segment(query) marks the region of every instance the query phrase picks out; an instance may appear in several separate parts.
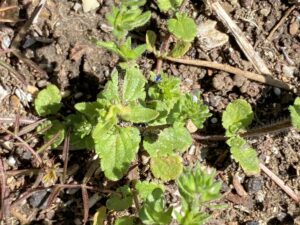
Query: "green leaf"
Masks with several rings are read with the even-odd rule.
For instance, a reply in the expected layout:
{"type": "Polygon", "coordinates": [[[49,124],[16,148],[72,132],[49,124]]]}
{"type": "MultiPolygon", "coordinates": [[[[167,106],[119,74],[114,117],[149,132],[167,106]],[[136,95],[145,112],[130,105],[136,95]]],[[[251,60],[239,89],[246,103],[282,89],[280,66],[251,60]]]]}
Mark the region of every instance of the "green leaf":
{"type": "Polygon", "coordinates": [[[139,216],[139,217],[143,223],[143,224],[150,225],[159,225],[170,224],[172,219],[171,215],[173,210],[172,208],[166,208],[166,206],[163,191],[160,189],[155,189],[148,197],[146,201],[140,211],[139,216]]]}
{"type": "Polygon", "coordinates": [[[120,103],[119,90],[119,86],[118,88],[119,83],[118,72],[115,68],[112,72],[111,76],[111,80],[107,82],[104,89],[99,95],[100,98],[104,98],[111,102],[113,104],[115,104],[120,103]]]}
{"type": "Polygon", "coordinates": [[[120,211],[130,208],[133,202],[133,197],[130,189],[126,184],[125,186],[119,187],[117,190],[118,193],[113,193],[107,201],[106,203],[106,207],[111,210],[120,211]]]}
{"type": "Polygon", "coordinates": [[[100,113],[99,111],[102,107],[100,103],[98,102],[81,102],[76,104],[75,104],[74,108],[79,112],[85,116],[89,121],[90,123],[94,124],[97,122],[100,115],[100,113]]]}
{"type": "Polygon", "coordinates": [[[156,49],[155,45],[157,37],[156,33],[155,32],[151,30],[147,30],[146,35],[146,43],[147,49],[148,51],[156,53],[156,49]]]}
{"type": "Polygon", "coordinates": [[[179,100],[175,105],[173,109],[171,110],[167,120],[169,122],[168,123],[172,124],[176,122],[181,122],[185,123],[190,119],[196,127],[200,129],[203,128],[203,125],[207,118],[211,116],[211,114],[209,111],[208,106],[204,105],[199,93],[193,95],[189,94],[181,95],[179,100]]]}
{"type": "Polygon", "coordinates": [[[186,129],[186,128],[180,126],[176,127],[166,128],[160,133],[156,141],[151,140],[151,139],[146,137],[144,141],[143,145],[145,149],[149,154],[151,156],[166,156],[174,153],[174,151],[179,152],[183,152],[187,150],[190,146],[192,143],[192,138],[190,134],[186,129]]]}
{"type": "Polygon", "coordinates": [[[124,216],[122,217],[117,219],[114,225],[137,225],[135,221],[136,221],[136,218],[134,217],[124,216]]]}
{"type": "Polygon", "coordinates": [[[142,200],[146,200],[149,195],[156,189],[161,189],[164,193],[165,187],[164,189],[164,185],[158,183],[146,181],[138,181],[135,187],[137,191],[139,196],[142,200]]]}
{"type": "Polygon", "coordinates": [[[140,7],[145,5],[146,1],[147,0],[122,0],[121,3],[122,1],[122,5],[129,7],[140,7]]]}
{"type": "Polygon", "coordinates": [[[123,101],[128,102],[139,100],[144,100],[146,96],[146,94],[144,89],[145,83],[146,85],[146,80],[141,71],[137,68],[131,66],[126,68],[126,72],[125,77],[123,88],[123,101]]]}
{"type": "Polygon", "coordinates": [[[57,120],[47,120],[47,121],[43,123],[39,126],[37,127],[37,131],[39,134],[43,134],[44,141],[47,142],[51,140],[54,136],[58,134],[58,136],[54,142],[51,146],[52,148],[56,148],[64,141],[66,130],[65,125],[61,122],[57,120]]]}
{"type": "Polygon", "coordinates": [[[180,41],[177,41],[175,45],[170,54],[172,57],[177,58],[181,57],[190,49],[191,45],[191,43],[189,42],[187,42],[179,40],[180,41]]]}
{"type": "Polygon", "coordinates": [[[169,10],[170,9],[174,10],[180,7],[183,1],[184,0],[160,0],[156,1],[158,2],[159,9],[164,12],[169,10]]]}
{"type": "Polygon", "coordinates": [[[242,138],[238,136],[234,137],[232,137],[226,142],[230,147],[230,149],[233,159],[239,163],[247,175],[254,175],[259,174],[260,171],[259,162],[256,151],[248,145],[246,141],[242,138]]]}
{"type": "Polygon", "coordinates": [[[105,174],[107,178],[114,181],[118,180],[123,177],[126,172],[127,172],[131,162],[135,159],[137,151],[138,151],[141,138],[138,129],[133,127],[120,127],[116,126],[110,127],[106,127],[104,123],[99,123],[95,128],[93,132],[93,138],[95,142],[95,149],[101,160],[101,167],[105,174]]]}
{"type": "Polygon", "coordinates": [[[78,114],[73,114],[69,115],[66,119],[68,126],[72,127],[72,131],[74,135],[80,137],[81,139],[90,134],[92,130],[92,125],[82,114],[76,113],[78,114]]]}
{"type": "Polygon", "coordinates": [[[189,17],[186,14],[182,14],[176,13],[176,19],[169,19],[167,23],[168,27],[168,30],[176,36],[177,38],[186,42],[191,42],[196,37],[197,29],[196,25],[193,19],[189,17]]]}
{"type": "Polygon", "coordinates": [[[172,156],[166,156],[160,157],[162,156],[156,157],[151,157],[151,161],[150,165],[151,171],[156,178],[159,178],[165,181],[173,180],[179,177],[179,176],[182,172],[183,168],[182,162],[182,158],[180,156],[174,155],[170,155],[172,156]]]}
{"type": "Polygon", "coordinates": [[[239,130],[244,129],[246,129],[248,125],[250,125],[253,119],[253,112],[250,104],[246,101],[242,99],[239,99],[234,101],[227,106],[225,111],[223,112],[222,119],[222,124],[223,126],[226,130],[226,137],[230,137],[236,134],[239,130]]]}
{"type": "Polygon", "coordinates": [[[105,217],[106,219],[106,207],[103,207],[103,206],[99,208],[96,212],[93,217],[93,225],[104,225],[105,217]]]}
{"type": "Polygon", "coordinates": [[[297,97],[294,102],[294,105],[290,106],[289,107],[289,112],[290,110],[292,124],[296,129],[300,130],[300,97],[297,97]]]}
{"type": "Polygon", "coordinates": [[[36,98],[34,103],[35,105],[35,109],[39,116],[46,116],[51,114],[55,114],[60,110],[61,106],[61,101],[62,97],[61,97],[59,89],[54,85],[48,85],[46,88],[39,92],[36,98]]]}
{"type": "Polygon", "coordinates": [[[135,123],[146,123],[151,121],[155,119],[159,114],[159,113],[152,109],[146,108],[141,105],[138,105],[134,104],[136,105],[132,105],[126,106],[121,108],[120,113],[120,117],[124,120],[135,123]]]}
{"type": "Polygon", "coordinates": [[[115,42],[98,41],[96,43],[97,46],[105,48],[113,52],[122,57],[123,57],[123,54],[122,53],[119,49],[117,45],[118,44],[113,43],[115,42]]]}

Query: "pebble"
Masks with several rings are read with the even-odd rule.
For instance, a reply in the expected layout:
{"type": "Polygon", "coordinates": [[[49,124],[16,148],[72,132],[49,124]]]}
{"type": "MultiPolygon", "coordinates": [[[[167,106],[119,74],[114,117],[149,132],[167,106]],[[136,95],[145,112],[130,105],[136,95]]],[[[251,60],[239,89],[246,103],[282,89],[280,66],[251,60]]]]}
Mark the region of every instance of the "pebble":
{"type": "Polygon", "coordinates": [[[73,9],[76,13],[80,8],[81,10],[81,6],[82,7],[80,3],[76,2],[73,7],[73,9]]]}
{"type": "Polygon", "coordinates": [[[0,102],[9,95],[9,92],[7,91],[0,85],[0,102]]]}
{"type": "Polygon", "coordinates": [[[212,117],[211,119],[211,123],[216,124],[218,121],[219,120],[215,117],[212,117]]]}
{"type": "Polygon", "coordinates": [[[42,207],[40,208],[45,208],[47,204],[47,199],[46,195],[49,193],[45,190],[40,191],[34,193],[34,195],[33,193],[29,199],[29,201],[30,205],[34,208],[37,208],[42,207]]]}
{"type": "Polygon", "coordinates": [[[37,82],[37,86],[40,88],[44,88],[48,83],[48,81],[46,80],[41,80],[37,82]]]}
{"type": "Polygon", "coordinates": [[[10,46],[11,42],[11,38],[8,36],[4,36],[2,39],[1,46],[3,50],[7,50],[10,46]]]}
{"type": "Polygon", "coordinates": [[[15,157],[11,155],[11,156],[8,157],[7,164],[12,167],[14,167],[16,165],[16,161],[15,157]]]}
{"type": "Polygon", "coordinates": [[[282,95],[281,94],[281,89],[276,87],[273,89],[275,95],[278,96],[282,95]]]}
{"type": "Polygon", "coordinates": [[[289,29],[289,33],[293,36],[297,34],[299,29],[299,22],[296,20],[290,24],[289,29]]]}
{"type": "Polygon", "coordinates": [[[83,10],[85,13],[96,9],[100,6],[99,2],[96,0],[82,0],[82,4],[83,10]]]}
{"type": "Polygon", "coordinates": [[[262,177],[252,177],[248,179],[246,183],[246,187],[247,191],[251,194],[252,193],[256,193],[261,190],[262,190],[263,186],[263,181],[262,177]]]}

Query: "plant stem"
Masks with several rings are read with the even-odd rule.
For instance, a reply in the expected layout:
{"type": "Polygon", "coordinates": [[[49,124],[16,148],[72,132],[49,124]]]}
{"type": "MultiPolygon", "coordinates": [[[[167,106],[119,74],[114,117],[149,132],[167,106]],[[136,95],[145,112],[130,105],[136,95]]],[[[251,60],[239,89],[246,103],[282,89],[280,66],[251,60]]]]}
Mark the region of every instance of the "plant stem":
{"type": "MultiPolygon", "coordinates": [[[[266,126],[250,130],[242,134],[239,135],[246,138],[261,136],[267,133],[272,133],[281,132],[288,129],[292,127],[291,121],[288,119],[281,121],[281,122],[266,126]]],[[[228,138],[223,135],[206,135],[192,134],[192,135],[195,140],[204,141],[226,141],[228,138]]]]}
{"type": "Polygon", "coordinates": [[[245,77],[251,80],[253,80],[261,83],[280,88],[291,91],[296,92],[293,88],[293,87],[279,80],[274,79],[270,76],[267,76],[247,71],[242,70],[229,65],[219,63],[215,62],[211,62],[202,60],[182,59],[169,57],[164,57],[164,59],[165,59],[172,62],[190,65],[215,69],[224,71],[230,73],[245,77]]]}

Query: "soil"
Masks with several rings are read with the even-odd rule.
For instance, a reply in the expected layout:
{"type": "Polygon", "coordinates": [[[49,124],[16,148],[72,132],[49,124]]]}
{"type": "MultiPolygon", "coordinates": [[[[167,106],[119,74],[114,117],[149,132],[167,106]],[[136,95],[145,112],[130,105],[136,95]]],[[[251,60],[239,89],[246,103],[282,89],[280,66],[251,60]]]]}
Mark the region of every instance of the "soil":
{"type": "MultiPolygon", "coordinates": [[[[0,122],[7,118],[26,118],[34,121],[38,119],[34,111],[30,96],[50,83],[56,84],[66,96],[64,100],[71,110],[75,102],[94,100],[97,94],[110,77],[110,73],[119,61],[118,56],[98,47],[92,42],[93,38],[106,41],[113,40],[110,30],[105,21],[105,14],[111,10],[113,0],[98,0],[101,6],[96,10],[84,13],[80,1],[48,0],[36,23],[30,26],[16,47],[22,54],[21,58],[12,53],[5,44],[7,40],[12,41],[34,10],[39,0],[3,0],[0,7],[17,4],[17,8],[8,13],[0,13],[1,18],[14,18],[15,22],[1,24],[0,28],[1,60],[27,81],[25,83],[17,79],[15,74],[2,67],[0,71],[0,83],[7,95],[0,94],[1,103],[0,122]]],[[[221,204],[227,204],[226,209],[213,211],[212,220],[207,224],[254,225],[299,224],[300,212],[299,206],[265,174],[248,177],[230,157],[229,149],[224,142],[195,141],[191,149],[184,154],[185,165],[192,165],[199,161],[205,165],[215,167],[219,173],[217,179],[223,182],[221,204]],[[243,187],[248,195],[242,196],[238,193],[237,186],[243,187]]],[[[6,175],[7,190],[5,195],[4,208],[12,207],[4,213],[6,221],[2,218],[1,224],[82,224],[83,216],[83,201],[80,189],[63,189],[50,207],[47,203],[52,188],[41,187],[41,179],[33,169],[37,166],[31,155],[17,142],[8,136],[2,129],[0,144],[0,155],[6,175]],[[31,170],[29,174],[13,176],[8,171],[31,170]],[[29,197],[19,202],[21,196],[30,193],[29,197]],[[39,191],[33,193],[29,191],[38,187],[39,191]]],[[[290,92],[244,79],[221,71],[171,63],[164,61],[162,71],[181,78],[183,91],[201,90],[204,101],[213,115],[206,123],[204,129],[197,132],[202,135],[225,134],[220,121],[222,112],[232,100],[243,98],[252,104],[255,114],[255,121],[252,129],[276,123],[288,118],[288,106],[292,104],[295,96],[290,92]]],[[[287,1],[247,0],[228,0],[221,3],[242,30],[270,69],[274,77],[297,86],[300,78],[300,34],[299,30],[300,16],[299,8],[293,11],[282,25],[275,32],[271,41],[265,41],[268,35],[292,3],[287,1]]],[[[249,137],[248,142],[257,150],[260,160],[287,185],[297,192],[300,188],[300,165],[300,134],[292,128],[278,133],[266,133],[257,137],[249,137]]],[[[115,190],[118,186],[138,177],[151,178],[146,157],[140,155],[127,177],[119,182],[109,182],[98,168],[99,164],[92,151],[70,151],[68,182],[98,185],[100,189],[115,190]]],[[[244,70],[255,71],[232,36],[228,31],[229,41],[221,46],[207,50],[197,38],[186,56],[193,59],[202,59],[231,65],[244,70]]],[[[134,40],[138,43],[143,39],[144,31],[150,28],[161,32],[161,40],[163,40],[167,15],[160,13],[154,1],[148,1],[146,8],[153,10],[151,23],[145,27],[131,33],[134,40]]],[[[186,6],[186,11],[195,18],[198,24],[209,19],[217,21],[217,29],[225,34],[227,30],[204,5],[202,1],[193,1],[186,6]]],[[[100,191],[88,190],[89,198],[97,199],[89,211],[89,224],[97,209],[105,204],[108,195],[100,191]]],[[[146,74],[155,68],[156,59],[150,54],[144,54],[138,63],[146,74]]],[[[42,160],[50,160],[63,169],[62,151],[46,151],[42,160]]],[[[43,144],[41,137],[35,135],[34,130],[22,136],[23,140],[28,140],[31,147],[36,148],[43,144]]],[[[166,183],[170,204],[176,203],[173,183],[166,183]]],[[[12,130],[19,125],[13,121],[0,125],[12,130]]],[[[118,214],[111,214],[107,224],[112,224],[118,214]]],[[[27,126],[21,122],[20,128],[27,126]]]]}

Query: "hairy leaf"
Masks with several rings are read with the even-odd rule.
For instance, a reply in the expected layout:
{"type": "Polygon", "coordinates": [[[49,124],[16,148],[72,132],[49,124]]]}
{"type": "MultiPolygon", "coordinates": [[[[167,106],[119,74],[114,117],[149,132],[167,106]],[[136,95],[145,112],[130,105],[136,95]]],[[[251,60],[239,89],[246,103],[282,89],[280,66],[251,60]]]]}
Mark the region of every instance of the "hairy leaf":
{"type": "Polygon", "coordinates": [[[58,136],[54,142],[51,146],[52,148],[56,148],[63,142],[65,137],[66,131],[65,125],[61,122],[57,120],[47,120],[47,121],[43,123],[39,126],[37,128],[37,132],[44,135],[43,137],[45,141],[46,142],[50,141],[54,136],[58,134],[58,136]]]}
{"type": "Polygon", "coordinates": [[[159,113],[152,109],[143,107],[143,106],[139,104],[137,105],[136,104],[127,106],[121,108],[120,113],[120,117],[125,120],[128,121],[135,123],[145,123],[154,120],[159,114],[159,113]]]}
{"type": "Polygon", "coordinates": [[[148,51],[156,53],[156,49],[155,45],[157,37],[156,33],[155,32],[151,30],[147,30],[146,35],[146,43],[147,49],[148,51]]]}
{"type": "Polygon", "coordinates": [[[100,115],[100,113],[99,111],[102,107],[100,103],[98,102],[82,102],[75,104],[74,108],[80,113],[84,115],[90,123],[94,124],[97,122],[100,115]]]}
{"type": "Polygon", "coordinates": [[[106,203],[106,207],[111,210],[120,211],[122,211],[132,206],[133,200],[132,194],[130,189],[126,184],[125,186],[119,187],[117,190],[118,194],[116,193],[112,194],[106,203]]]}
{"type": "Polygon", "coordinates": [[[190,49],[191,45],[191,43],[190,42],[186,42],[184,41],[178,40],[175,45],[170,54],[172,57],[177,58],[181,57],[190,49]]]}
{"type": "Polygon", "coordinates": [[[181,122],[185,123],[190,119],[197,128],[203,128],[203,125],[207,118],[211,116],[209,112],[208,106],[204,105],[203,102],[200,97],[200,93],[194,95],[190,94],[186,94],[181,96],[179,100],[171,111],[168,118],[168,123],[172,124],[176,122],[181,122]]]}
{"type": "Polygon", "coordinates": [[[144,148],[148,152],[150,156],[166,156],[174,153],[174,151],[180,152],[184,152],[185,151],[189,148],[192,143],[192,138],[188,131],[184,127],[178,126],[175,127],[167,128],[162,131],[159,135],[157,140],[153,142],[152,140],[146,139],[143,144],[144,148]]]}
{"type": "Polygon", "coordinates": [[[156,189],[152,191],[152,192],[148,197],[140,211],[139,216],[139,217],[143,223],[143,224],[150,225],[159,225],[170,224],[171,220],[171,216],[173,209],[171,208],[166,208],[166,206],[163,191],[160,189],[156,189]]]}
{"type": "Polygon", "coordinates": [[[162,189],[160,190],[164,191],[164,185],[162,184],[157,183],[153,182],[145,181],[138,181],[135,187],[137,191],[139,196],[142,200],[146,200],[149,195],[150,194],[156,189],[162,189]]]}
{"type": "Polygon", "coordinates": [[[98,209],[97,210],[93,217],[93,225],[104,225],[104,223],[106,216],[106,209],[107,211],[106,207],[102,207],[104,206],[101,207],[98,209]]]}
{"type": "Polygon", "coordinates": [[[159,0],[157,1],[158,3],[159,9],[164,12],[169,10],[170,9],[175,10],[180,7],[181,3],[182,5],[183,0],[159,0]]]}
{"type": "Polygon", "coordinates": [[[256,151],[248,145],[246,141],[242,138],[238,136],[234,136],[236,137],[232,137],[226,142],[230,147],[230,149],[233,159],[239,163],[247,175],[254,175],[259,173],[260,172],[259,161],[256,151]]]}
{"type": "Polygon", "coordinates": [[[289,109],[291,116],[292,125],[297,129],[300,130],[300,97],[297,97],[294,102],[294,105],[290,106],[289,109]]]}
{"type": "Polygon", "coordinates": [[[39,116],[46,116],[51,114],[55,114],[60,110],[61,106],[61,101],[62,97],[61,97],[59,89],[54,85],[48,85],[46,88],[39,92],[36,98],[34,103],[35,105],[35,109],[39,116]]]}
{"type": "Polygon", "coordinates": [[[146,85],[146,80],[142,73],[138,68],[132,67],[127,67],[126,70],[125,78],[123,88],[123,101],[128,102],[139,100],[139,99],[144,100],[146,96],[146,94],[144,89],[145,83],[146,85]]]}
{"type": "Polygon", "coordinates": [[[119,83],[118,72],[116,69],[114,69],[111,75],[111,80],[106,83],[105,88],[99,95],[100,98],[104,98],[111,102],[112,103],[120,103],[119,90],[119,86],[118,88],[119,83]]]}
{"type": "Polygon", "coordinates": [[[99,123],[95,128],[93,132],[93,138],[95,142],[95,149],[101,160],[101,167],[105,174],[107,178],[114,181],[118,180],[123,177],[126,172],[127,172],[131,162],[133,161],[139,148],[140,139],[139,129],[132,127],[120,127],[116,126],[107,128],[104,123],[99,123]]]}
{"type": "Polygon", "coordinates": [[[196,25],[193,19],[189,17],[185,14],[182,14],[176,13],[176,18],[170,19],[169,19],[167,23],[168,27],[168,30],[176,36],[177,38],[186,42],[191,42],[196,37],[197,29],[196,25]]]}
{"type": "Polygon", "coordinates": [[[170,155],[172,156],[166,156],[160,157],[162,156],[156,157],[152,157],[151,160],[150,167],[153,174],[156,178],[160,178],[164,181],[174,180],[174,179],[178,178],[182,171],[183,170],[182,159],[180,156],[174,155],[170,155]]]}
{"type": "Polygon", "coordinates": [[[234,101],[227,106],[225,111],[223,113],[222,120],[222,124],[223,126],[226,130],[226,137],[230,137],[236,134],[239,130],[247,128],[248,125],[250,125],[253,119],[253,112],[251,106],[247,101],[240,99],[234,101]]]}
{"type": "Polygon", "coordinates": [[[137,220],[135,219],[137,218],[128,216],[124,216],[122,217],[117,219],[114,225],[138,225],[135,221],[137,220]]]}

